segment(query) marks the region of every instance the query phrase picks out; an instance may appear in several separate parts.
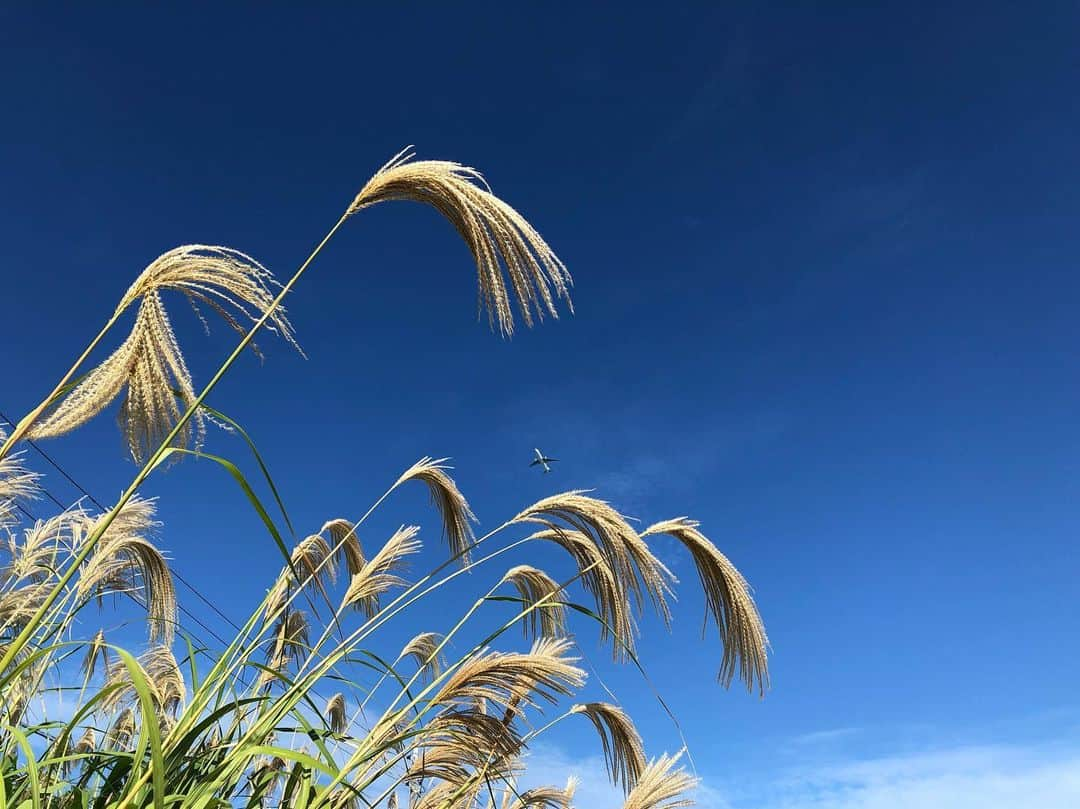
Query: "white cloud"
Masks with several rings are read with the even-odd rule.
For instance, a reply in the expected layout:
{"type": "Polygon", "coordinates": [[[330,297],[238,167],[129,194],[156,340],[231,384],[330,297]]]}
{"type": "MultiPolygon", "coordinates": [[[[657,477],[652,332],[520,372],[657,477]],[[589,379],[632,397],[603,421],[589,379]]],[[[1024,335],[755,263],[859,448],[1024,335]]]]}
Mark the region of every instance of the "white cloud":
{"type": "Polygon", "coordinates": [[[1043,809],[1074,809],[1080,805],[1080,751],[1000,746],[970,746],[924,753],[842,762],[793,773],[781,779],[774,788],[738,790],[744,798],[733,805],[771,809],[894,809],[898,807],[917,807],[921,809],[1015,809],[1022,806],[1043,809]]]}
{"type": "MultiPolygon", "coordinates": [[[[971,745],[910,754],[833,761],[819,766],[801,765],[770,772],[756,771],[753,776],[718,778],[705,775],[694,797],[702,809],[965,809],[1075,809],[1080,806],[1080,749],[1076,746],[977,746],[971,745]]],[[[594,809],[622,809],[622,794],[608,782],[601,756],[574,757],[553,744],[533,747],[522,787],[563,783],[570,774],[581,779],[576,804],[594,809]]],[[[809,735],[806,746],[852,736],[857,730],[842,728],[809,735]]]]}
{"type": "Polygon", "coordinates": [[[859,728],[849,727],[843,727],[806,733],[792,738],[789,743],[793,747],[801,747],[825,745],[848,739],[859,732],[859,728]]]}

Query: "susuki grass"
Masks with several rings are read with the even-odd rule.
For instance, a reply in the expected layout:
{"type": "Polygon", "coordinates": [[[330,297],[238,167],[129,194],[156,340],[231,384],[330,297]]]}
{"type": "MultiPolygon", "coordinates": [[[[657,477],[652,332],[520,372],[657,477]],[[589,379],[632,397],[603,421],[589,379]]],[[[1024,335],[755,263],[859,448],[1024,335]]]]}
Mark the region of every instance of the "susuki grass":
{"type": "Polygon", "coordinates": [[[359,519],[334,517],[293,546],[234,463],[204,450],[208,421],[224,419],[206,401],[216,385],[263,328],[297,345],[281,303],[348,219],[383,201],[410,200],[429,204],[446,217],[464,239],[476,263],[481,304],[504,335],[514,331],[514,306],[528,325],[569,303],[570,274],[522,215],[491,193],[476,170],[445,161],[418,161],[401,152],[374,175],[295,274],[282,285],[255,259],[231,248],[191,244],[166,252],[141,272],[102,328],[45,398],[0,440],[0,539],[4,540],[0,590],[0,805],[27,807],[329,807],[563,809],[572,805],[575,783],[521,788],[528,747],[555,727],[574,723],[595,734],[612,782],[624,789],[627,809],[663,809],[685,805],[695,780],[668,754],[651,760],[628,712],[609,702],[575,702],[587,678],[574,639],[594,633],[617,661],[635,663],[637,628],[648,611],[670,624],[675,579],[650,546],[652,536],[667,534],[686,549],[699,574],[708,614],[719,634],[719,680],[763,693],[768,681],[765,631],[745,579],[691,519],[668,519],[639,533],[615,507],[585,492],[555,493],[479,536],[474,515],[444,461],[425,458],[410,466],[359,519]],[[210,652],[177,635],[177,594],[168,562],[158,549],[154,501],[138,494],[146,478],[165,463],[193,453],[222,465],[232,473],[282,555],[281,572],[226,647],[210,652]],[[61,437],[96,417],[118,398],[121,430],[138,471],[112,509],[94,514],[80,505],[31,524],[20,509],[37,497],[38,477],[25,467],[20,441],[61,437]],[[242,337],[203,389],[198,390],[164,307],[168,293],[184,295],[202,314],[217,314],[242,337]],[[365,523],[401,486],[425,485],[442,525],[435,533],[406,524],[379,543],[365,523]],[[413,626],[414,638],[396,649],[387,639],[389,621],[406,622],[466,571],[478,596],[445,626],[413,626]],[[96,622],[104,595],[130,594],[145,610],[146,647],[137,654],[113,644],[96,622]],[[64,717],[49,717],[27,707],[56,688],[73,695],[64,717]],[[547,570],[510,559],[545,546],[560,550],[561,562],[547,570]],[[92,355],[108,345],[125,312],[135,307],[134,324],[107,358],[88,368],[92,355]],[[445,558],[431,570],[418,569],[418,551],[441,532],[445,558]]]}

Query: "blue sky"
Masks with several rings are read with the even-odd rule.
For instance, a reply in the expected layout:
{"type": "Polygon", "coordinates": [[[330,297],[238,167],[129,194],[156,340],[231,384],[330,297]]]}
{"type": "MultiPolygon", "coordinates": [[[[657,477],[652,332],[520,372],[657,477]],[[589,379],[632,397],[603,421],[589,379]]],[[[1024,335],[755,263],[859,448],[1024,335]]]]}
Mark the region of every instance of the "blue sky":
{"type": "MultiPolygon", "coordinates": [[[[575,275],[575,314],[503,342],[475,320],[474,268],[449,226],[420,206],[385,205],[351,221],[288,302],[307,361],[272,343],[264,366],[250,357],[214,392],[214,405],[241,421],[262,447],[302,532],[334,516],[357,516],[420,455],[452,456],[457,480],[487,527],[555,489],[590,487],[642,521],[691,514],[752,581],[773,642],[773,689],[764,702],[714,687],[717,651],[698,637],[701,602],[688,561],[669,557],[684,581],[673,635],[645,638],[651,674],[681,719],[711,806],[1004,806],[1010,794],[1041,795],[1040,807],[1080,801],[1076,556],[1080,389],[1076,380],[1080,181],[1076,6],[944,5],[925,10],[898,3],[865,10],[778,5],[584,10],[567,6],[290,10],[281,6],[0,10],[4,122],[0,130],[0,275],[6,330],[0,410],[20,416],[46,392],[148,261],[181,242],[227,243],[289,275],[378,165],[403,146],[473,165],[541,230],[575,275]],[[563,460],[547,478],[526,467],[534,445],[563,460]]],[[[237,619],[257,601],[279,565],[273,547],[222,472],[206,464],[186,464],[153,481],[175,566],[237,619]]],[[[115,497],[131,474],[110,418],[46,447],[99,498],[115,497]]],[[[611,670],[594,651],[603,679],[636,714],[656,754],[679,741],[636,674],[611,670]]],[[[173,310],[193,371],[203,381],[232,346],[223,326],[205,338],[181,305],[173,310]]],[[[437,557],[436,521],[420,492],[404,492],[378,518],[379,531],[417,520],[437,557]]],[[[536,755],[585,768],[593,738],[570,733],[536,755]]],[[[239,442],[216,434],[210,449],[243,458],[239,442]]],[[[186,605],[213,626],[216,617],[189,596],[186,605]]],[[[75,493],[53,474],[45,482],[66,498],[75,493]]]]}

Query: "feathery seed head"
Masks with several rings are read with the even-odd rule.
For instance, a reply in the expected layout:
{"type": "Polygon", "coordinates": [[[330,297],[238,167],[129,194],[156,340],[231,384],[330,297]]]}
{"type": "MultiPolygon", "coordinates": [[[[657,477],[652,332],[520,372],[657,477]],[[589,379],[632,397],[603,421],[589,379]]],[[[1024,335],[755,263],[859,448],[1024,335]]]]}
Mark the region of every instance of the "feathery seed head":
{"type": "Polygon", "coordinates": [[[535,705],[537,697],[553,703],[558,695],[568,695],[584,684],[585,673],[573,664],[578,659],[568,655],[571,645],[570,640],[542,638],[534,642],[531,652],[481,652],[465,660],[444,682],[433,702],[442,705],[457,702],[473,702],[482,699],[514,714],[520,713],[522,706],[535,705]]]}
{"type": "Polygon", "coordinates": [[[494,328],[496,321],[505,337],[513,334],[514,320],[504,272],[508,275],[521,313],[527,325],[532,326],[534,315],[541,320],[546,313],[557,319],[556,299],[563,298],[570,309],[569,290],[572,280],[566,268],[535,229],[515,210],[483,187],[483,177],[474,169],[449,161],[414,161],[408,147],[384,165],[358,193],[348,212],[351,216],[364,208],[389,200],[409,200],[429,204],[449,220],[466,243],[477,264],[480,300],[487,310],[490,325],[494,328]]]}
{"type": "Polygon", "coordinates": [[[438,677],[443,669],[444,662],[439,652],[439,647],[443,639],[443,635],[433,632],[424,632],[417,635],[408,642],[402,650],[398,657],[398,661],[410,659],[430,677],[438,677]]]}
{"type": "Polygon", "coordinates": [[[107,672],[109,666],[108,651],[103,630],[99,629],[87,646],[86,652],[81,665],[85,683],[93,677],[99,662],[107,672]]]}
{"type": "MultiPolygon", "coordinates": [[[[169,647],[159,644],[148,649],[136,662],[141,674],[148,684],[153,705],[159,721],[165,722],[175,716],[183,704],[186,694],[184,678],[177,662],[169,647]]],[[[123,660],[117,660],[108,665],[105,685],[108,692],[102,700],[102,707],[107,713],[126,703],[135,703],[138,698],[131,672],[123,660]]]]}
{"type": "Polygon", "coordinates": [[[140,662],[149,679],[151,690],[159,718],[163,719],[174,717],[183,705],[186,694],[186,688],[182,672],[170,648],[164,645],[155,645],[140,657],[140,662]]]}
{"type": "Polygon", "coordinates": [[[474,706],[467,705],[456,709],[445,710],[433,718],[425,727],[423,733],[417,738],[417,747],[421,749],[437,749],[446,754],[458,747],[462,749],[458,763],[474,763],[487,761],[510,761],[519,754],[523,746],[522,740],[511,724],[478,710],[474,706]]]}
{"type": "MultiPolygon", "coordinates": [[[[0,459],[0,528],[16,521],[14,512],[18,501],[36,499],[39,493],[38,481],[41,476],[29,470],[23,464],[24,453],[18,452],[0,459]]],[[[0,445],[8,435],[0,428],[0,445]]]]}
{"type": "Polygon", "coordinates": [[[624,809],[673,809],[693,805],[694,801],[683,796],[697,785],[698,779],[681,769],[674,769],[682,753],[673,756],[663,755],[650,763],[643,771],[639,780],[624,802],[624,809]]]}
{"type": "Polygon", "coordinates": [[[584,715],[591,721],[600,737],[609,776],[614,784],[619,785],[627,792],[637,783],[646,766],[642,739],[629,715],[617,706],[606,703],[595,702],[576,705],[570,710],[584,715]]]}
{"type": "Polygon", "coordinates": [[[667,534],[678,540],[689,550],[696,566],[706,598],[707,609],[717,626],[722,644],[722,658],[718,678],[725,687],[729,686],[737,672],[751,693],[756,688],[762,697],[769,683],[767,656],[768,642],[764,626],[746,580],[730,561],[698,530],[699,522],[682,517],[657,523],[647,529],[642,535],[667,534]]]}
{"type": "Polygon", "coordinates": [[[20,630],[33,616],[40,606],[44,603],[54,586],[52,582],[33,582],[24,586],[6,590],[0,593],[0,632],[7,634],[9,630],[20,630]]]}
{"type": "MultiPolygon", "coordinates": [[[[225,246],[185,245],[167,252],[150,264],[131,286],[118,305],[117,314],[139,301],[134,326],[122,344],[30,428],[28,438],[51,438],[70,432],[99,414],[127,387],[119,418],[131,454],[137,463],[143,463],[173,428],[196,398],[193,382],[159,293],[167,288],[183,293],[194,306],[202,302],[217,311],[231,327],[244,334],[246,322],[256,322],[270,307],[279,286],[267,269],[249,256],[225,246]]],[[[205,414],[198,410],[178,435],[174,446],[187,447],[200,444],[205,433],[205,414]]],[[[283,309],[277,307],[266,325],[297,347],[283,309]]]]}
{"type": "Polygon", "coordinates": [[[356,532],[357,526],[349,521],[341,518],[328,521],[320,530],[320,534],[327,533],[330,538],[330,546],[343,563],[349,576],[354,575],[361,570],[366,560],[356,532]]]}
{"type": "Polygon", "coordinates": [[[129,707],[123,710],[106,734],[104,742],[105,747],[116,750],[126,749],[133,739],[136,727],[136,716],[133,708],[129,707]]]}
{"type": "Polygon", "coordinates": [[[554,527],[552,521],[556,520],[593,539],[602,550],[605,558],[624,593],[632,593],[640,612],[643,592],[648,595],[658,613],[666,622],[670,623],[670,612],[666,602],[674,577],[621,514],[605,502],[585,495],[578,491],[571,491],[543,499],[516,516],[512,522],[517,523],[526,522],[539,523],[550,529],[554,527]]]}
{"type": "Polygon", "coordinates": [[[624,587],[619,584],[601,549],[589,535],[545,520],[539,520],[548,527],[531,535],[529,539],[550,541],[562,548],[573,558],[578,568],[583,586],[593,596],[597,613],[601,619],[600,638],[602,642],[611,639],[613,655],[616,660],[623,659],[633,650],[637,630],[624,587]]]}
{"type": "Polygon", "coordinates": [[[264,614],[268,617],[274,616],[284,605],[293,589],[311,587],[328,599],[327,583],[332,584],[336,581],[337,570],[332,548],[320,533],[305,538],[296,545],[290,555],[290,565],[284,567],[269,594],[267,598],[264,614]]]}
{"type": "MultiPolygon", "coordinates": [[[[107,591],[143,591],[151,642],[171,643],[175,633],[177,605],[175,588],[168,564],[161,552],[146,536],[159,525],[153,520],[155,505],[154,500],[132,497],[102,535],[101,540],[85,563],[76,589],[80,598],[103,594],[107,591]]],[[[94,530],[96,520],[88,525],[86,535],[94,530]]]]}
{"type": "Polygon", "coordinates": [[[467,563],[469,559],[468,549],[474,538],[469,522],[477,521],[466,499],[446,472],[450,467],[445,465],[446,458],[436,460],[425,456],[402,474],[392,487],[394,489],[411,480],[419,480],[427,485],[432,500],[442,516],[444,530],[451,552],[455,556],[460,556],[463,563],[467,563]]]}
{"type": "Polygon", "coordinates": [[[572,801],[578,784],[577,779],[571,777],[564,788],[552,786],[543,786],[530,789],[515,796],[513,792],[508,790],[507,797],[513,800],[507,802],[510,809],[571,809],[572,801]]]}
{"type": "Polygon", "coordinates": [[[565,606],[560,600],[561,586],[545,572],[529,565],[519,565],[509,570],[503,577],[503,581],[515,587],[523,602],[523,609],[531,609],[521,624],[526,637],[543,637],[550,638],[565,636],[566,624],[565,606]]]}
{"type": "Polygon", "coordinates": [[[300,610],[290,609],[280,616],[275,623],[273,630],[273,643],[267,652],[265,669],[260,672],[257,687],[261,688],[278,680],[276,676],[283,674],[308,651],[310,626],[306,613],[300,610]]]}
{"type": "Polygon", "coordinates": [[[96,748],[97,744],[97,738],[94,729],[88,727],[80,737],[78,741],[72,746],[72,753],[77,754],[85,754],[93,752],[96,748]]]}
{"type": "Polygon", "coordinates": [[[335,734],[343,734],[347,726],[346,705],[343,693],[335,693],[328,701],[324,712],[327,718],[327,724],[331,732],[335,734]]]}
{"type": "Polygon", "coordinates": [[[405,585],[406,581],[398,574],[404,570],[407,557],[419,551],[422,543],[415,537],[420,529],[416,526],[402,526],[395,532],[381,549],[352,578],[343,600],[343,605],[353,607],[371,618],[379,610],[379,597],[392,588],[405,585]]]}

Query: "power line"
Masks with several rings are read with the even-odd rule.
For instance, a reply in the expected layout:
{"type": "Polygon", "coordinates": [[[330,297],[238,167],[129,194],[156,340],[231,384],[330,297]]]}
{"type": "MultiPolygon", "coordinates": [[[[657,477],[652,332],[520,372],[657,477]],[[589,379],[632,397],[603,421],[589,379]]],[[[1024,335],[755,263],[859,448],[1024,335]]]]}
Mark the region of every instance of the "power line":
{"type": "MultiPolygon", "coordinates": [[[[110,510],[79,483],[49,454],[30,438],[23,438],[27,443],[95,506],[103,512],[110,510]]],[[[243,629],[224,613],[176,570],[175,564],[171,564],[170,569],[173,576],[234,629],[238,632],[243,632],[243,629]]],[[[208,626],[179,602],[177,606],[180,611],[227,648],[230,644],[214,630],[208,626]]],[[[64,504],[43,486],[38,484],[38,489],[42,492],[60,508],[67,508],[64,504]]],[[[15,506],[31,520],[36,520],[32,513],[16,501],[15,506]]],[[[15,428],[16,424],[1,410],[0,419],[15,428]]],[[[144,609],[144,604],[129,591],[123,591],[144,609]]],[[[316,697],[323,698],[313,688],[312,692],[316,697]]],[[[242,678],[241,683],[248,685],[242,678]]]]}
{"type": "MultiPolygon", "coordinates": [[[[27,438],[26,442],[48,463],[55,469],[101,511],[106,512],[110,510],[82,486],[48,453],[32,440],[27,438]]],[[[238,625],[182,576],[180,572],[173,566],[172,572],[177,580],[232,627],[236,631],[243,629],[238,625]]],[[[64,509],[64,504],[41,487],[48,497],[60,507],[64,509]]],[[[15,423],[0,410],[0,419],[15,427],[15,423]]],[[[218,641],[223,642],[218,636],[218,641]]]]}
{"type": "MultiPolygon", "coordinates": [[[[181,603],[177,602],[177,609],[217,640],[221,644],[228,647],[228,642],[191,612],[181,603]]],[[[36,522],[39,518],[31,511],[20,503],[15,500],[14,507],[30,520],[36,522]]],[[[133,593],[124,589],[122,592],[132,599],[136,604],[145,609],[147,605],[133,593]]],[[[43,492],[54,502],[63,508],[63,504],[43,487],[39,485],[37,488],[43,492]]],[[[176,575],[174,569],[172,574],[176,575]]],[[[185,628],[180,626],[181,630],[185,628]]]]}
{"type": "MultiPolygon", "coordinates": [[[[109,510],[60,466],[58,462],[31,440],[26,439],[28,444],[32,447],[52,466],[58,471],[95,506],[104,512],[109,510]]],[[[170,566],[173,576],[211,608],[237,631],[242,631],[233,621],[204,596],[177,571],[174,564],[170,566]]],[[[225,647],[229,646],[229,642],[185,607],[182,603],[178,602],[177,609],[225,647]]],[[[66,505],[44,486],[39,484],[37,488],[50,500],[60,508],[67,509],[66,505]]],[[[29,519],[34,521],[38,519],[31,511],[16,501],[14,506],[29,519]]],[[[14,427],[15,423],[1,410],[0,419],[14,427]]],[[[132,593],[125,591],[140,607],[146,607],[132,593]]]]}

